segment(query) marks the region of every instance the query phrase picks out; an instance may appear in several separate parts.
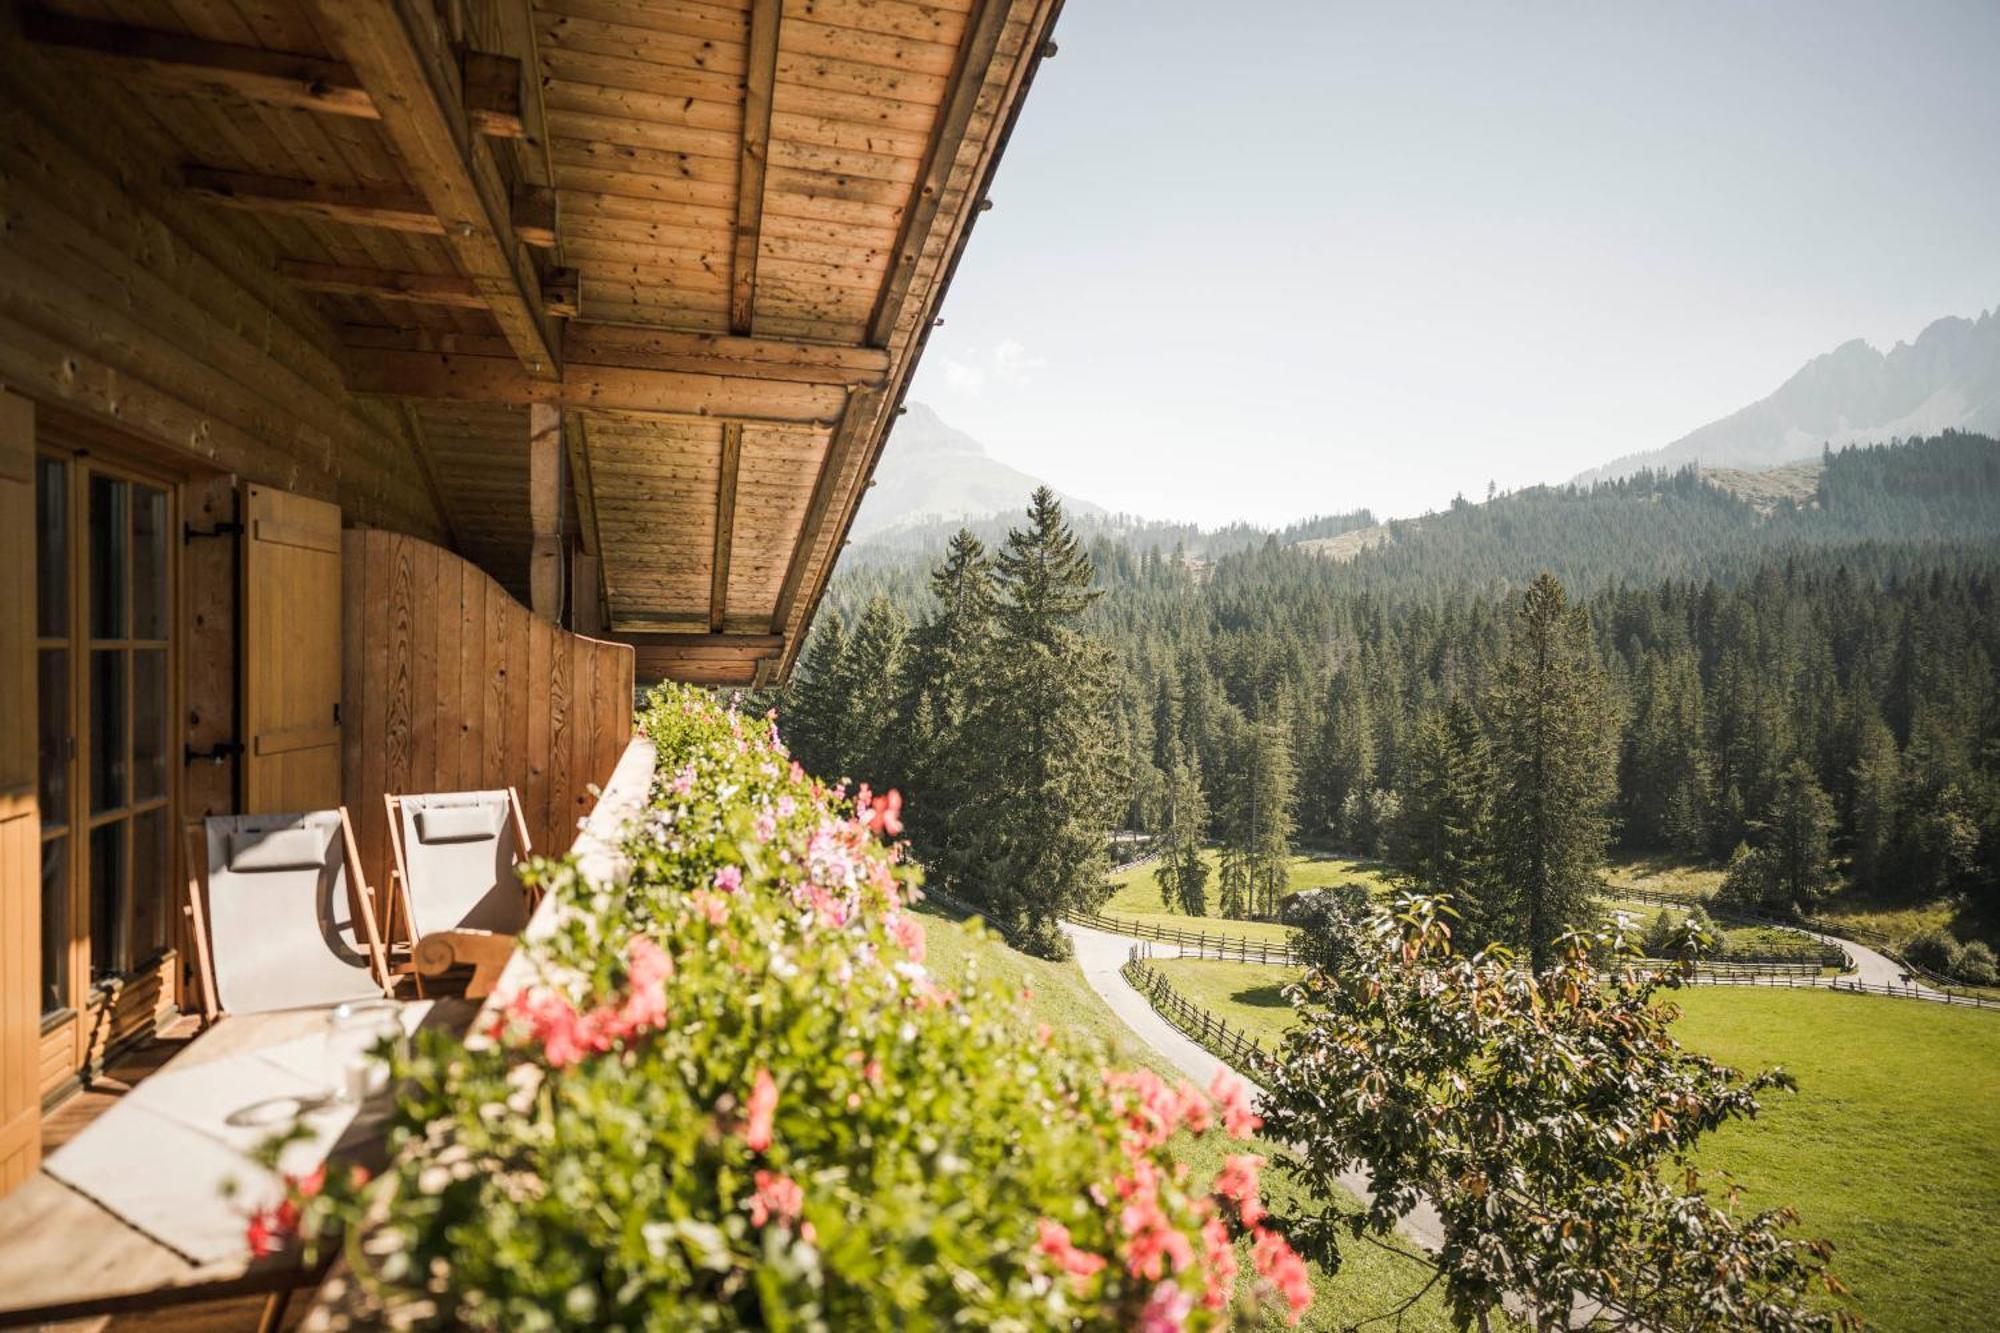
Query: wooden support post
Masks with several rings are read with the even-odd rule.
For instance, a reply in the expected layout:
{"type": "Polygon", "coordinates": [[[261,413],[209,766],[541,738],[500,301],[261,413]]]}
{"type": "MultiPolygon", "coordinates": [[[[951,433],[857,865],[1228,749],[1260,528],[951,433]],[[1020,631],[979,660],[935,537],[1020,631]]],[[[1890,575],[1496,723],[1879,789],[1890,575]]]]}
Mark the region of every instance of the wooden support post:
{"type": "Polygon", "coordinates": [[[564,577],[561,533],[563,454],[560,410],[551,404],[530,405],[529,472],[529,506],[532,535],[530,578],[531,608],[536,615],[557,624],[561,618],[564,577]]]}
{"type": "Polygon", "coordinates": [[[734,530],[743,427],[740,423],[725,423],[722,433],[722,447],[714,529],[709,614],[709,632],[718,634],[723,632],[734,530]]]}
{"type": "Polygon", "coordinates": [[[755,289],[765,185],[782,7],[781,0],[752,0],[749,28],[743,130],[740,155],[731,284],[731,331],[742,336],[753,333],[755,289]]]}

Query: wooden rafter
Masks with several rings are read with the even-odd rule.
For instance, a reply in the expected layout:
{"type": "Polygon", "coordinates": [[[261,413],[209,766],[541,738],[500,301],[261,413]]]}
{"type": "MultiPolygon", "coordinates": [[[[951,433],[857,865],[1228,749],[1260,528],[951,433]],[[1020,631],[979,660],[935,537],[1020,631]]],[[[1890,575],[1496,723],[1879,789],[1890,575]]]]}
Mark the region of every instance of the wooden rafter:
{"type": "Polygon", "coordinates": [[[529,511],[532,541],[529,573],[530,605],[535,614],[554,623],[560,619],[565,578],[561,532],[563,463],[562,412],[550,404],[533,404],[529,412],[529,511]]]}
{"type": "Polygon", "coordinates": [[[737,504],[738,477],[742,450],[743,426],[739,423],[727,423],[722,430],[721,453],[714,528],[708,622],[711,633],[723,632],[737,504]]]}
{"type": "MultiPolygon", "coordinates": [[[[207,40],[183,33],[137,27],[28,8],[20,14],[21,33],[29,42],[135,68],[153,85],[182,91],[230,93],[258,103],[366,119],[380,119],[378,102],[349,63],[321,57],[207,40]]],[[[497,137],[519,137],[523,132],[519,63],[503,56],[469,52],[468,65],[479,72],[476,80],[467,80],[465,110],[477,132],[497,137]]]]}
{"type": "Polygon", "coordinates": [[[588,419],[582,412],[571,412],[565,415],[564,436],[572,480],[571,484],[577,503],[580,530],[578,536],[581,547],[588,555],[601,556],[603,549],[597,514],[593,474],[588,441],[588,419]]]}
{"type": "Polygon", "coordinates": [[[438,479],[434,460],[431,455],[428,437],[419,412],[413,404],[405,403],[401,409],[406,431],[409,435],[414,453],[428,492],[443,524],[450,548],[454,553],[463,554],[464,548],[459,528],[447,500],[446,494],[438,479]]]}
{"type": "Polygon", "coordinates": [[[782,9],[781,0],[752,0],[749,28],[744,113],[737,183],[737,197],[731,278],[731,331],[742,336],[753,333],[756,281],[782,9]]]}
{"type": "Polygon", "coordinates": [[[182,169],[182,182],[188,191],[213,204],[249,212],[314,218],[352,225],[429,235],[444,235],[444,225],[425,198],[412,190],[326,186],[307,181],[191,166],[182,169]]]}
{"type": "Polygon", "coordinates": [[[439,274],[395,272],[307,261],[280,260],[277,269],[293,285],[308,291],[367,297],[385,301],[473,309],[487,309],[486,298],[477,291],[471,280],[456,274],[439,274]]]}
{"type": "Polygon", "coordinates": [[[445,225],[444,235],[462,271],[473,280],[528,376],[554,381],[560,366],[557,343],[541,303],[540,285],[529,256],[512,229],[510,192],[486,142],[472,131],[463,108],[458,69],[433,7],[418,0],[319,0],[322,25],[378,103],[383,127],[413,183],[445,225]]]}
{"type": "Polygon", "coordinates": [[[865,389],[851,395],[841,419],[832,436],[821,464],[776,601],[771,622],[772,633],[782,634],[787,627],[806,574],[815,559],[819,543],[839,491],[841,480],[856,450],[865,446],[883,397],[883,390],[865,389]]]}
{"type": "Polygon", "coordinates": [[[826,425],[839,418],[849,390],[842,384],[781,381],[723,373],[570,363],[556,380],[534,378],[514,360],[492,356],[349,349],[347,384],[353,392],[397,397],[495,403],[548,403],[572,408],[652,416],[778,422],[826,425]]]}
{"type": "Polygon", "coordinates": [[[948,99],[940,114],[927,149],[924,167],[902,219],[888,279],[878,298],[869,325],[869,343],[886,347],[913,285],[926,238],[930,236],[1005,27],[1012,0],[977,0],[976,11],[967,23],[948,99]]]}

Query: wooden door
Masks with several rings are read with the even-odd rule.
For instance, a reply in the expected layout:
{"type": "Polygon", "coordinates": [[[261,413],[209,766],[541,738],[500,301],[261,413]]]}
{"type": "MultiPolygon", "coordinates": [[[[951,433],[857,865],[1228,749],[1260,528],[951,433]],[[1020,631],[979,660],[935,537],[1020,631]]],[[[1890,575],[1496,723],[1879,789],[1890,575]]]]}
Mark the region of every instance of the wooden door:
{"type": "Polygon", "coordinates": [[[40,1037],[40,824],[37,795],[36,558],[34,414],[27,400],[0,391],[0,1194],[12,1189],[34,1172],[39,1162],[41,1089],[38,1072],[40,1037]]]}
{"type": "Polygon", "coordinates": [[[33,714],[36,726],[39,895],[37,929],[38,1084],[41,1095],[53,1092],[117,1043],[148,1031],[173,1006],[175,852],[174,668],[177,502],[171,478],[43,425],[34,461],[33,568],[33,714]]]}
{"type": "Polygon", "coordinates": [[[341,514],[338,506],[253,484],[244,493],[242,640],[243,813],[271,813],[325,809],[341,804],[340,710],[342,634],[341,514]]]}

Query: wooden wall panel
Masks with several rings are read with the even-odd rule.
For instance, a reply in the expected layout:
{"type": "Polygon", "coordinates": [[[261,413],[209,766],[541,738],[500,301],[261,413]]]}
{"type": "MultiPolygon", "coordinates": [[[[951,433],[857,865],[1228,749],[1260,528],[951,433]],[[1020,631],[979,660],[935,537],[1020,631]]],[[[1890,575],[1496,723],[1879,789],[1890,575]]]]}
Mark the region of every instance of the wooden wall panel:
{"type": "Polygon", "coordinates": [[[477,567],[419,539],[377,530],[348,530],[343,553],[345,587],[360,596],[358,615],[350,606],[343,687],[345,801],[355,820],[367,880],[379,897],[388,889],[391,854],[383,794],[484,789],[512,785],[519,791],[536,852],[565,852],[594,800],[589,787],[606,782],[632,731],[634,671],[632,648],[569,634],[532,615],[477,567]]]}
{"type": "Polygon", "coordinates": [[[39,53],[9,45],[0,80],[0,167],[8,225],[0,235],[0,383],[229,473],[338,504],[361,521],[437,537],[445,531],[401,414],[345,394],[336,345],[318,312],[278,276],[267,238],[178,195],[172,159],[155,160],[124,135],[103,132],[102,112],[84,104],[75,79],[43,77],[39,53]]]}
{"type": "Polygon", "coordinates": [[[37,699],[33,661],[35,634],[34,412],[26,401],[0,392],[0,699],[7,703],[0,711],[0,1194],[32,1175],[39,1161],[40,1128],[39,1031],[40,926],[40,824],[37,800],[37,699]]]}

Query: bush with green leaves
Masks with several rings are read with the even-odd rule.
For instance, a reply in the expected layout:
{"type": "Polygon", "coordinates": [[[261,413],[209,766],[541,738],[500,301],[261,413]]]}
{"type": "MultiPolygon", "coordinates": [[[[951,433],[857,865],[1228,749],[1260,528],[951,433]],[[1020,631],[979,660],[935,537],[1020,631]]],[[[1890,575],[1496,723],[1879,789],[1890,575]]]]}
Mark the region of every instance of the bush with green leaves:
{"type": "Polygon", "coordinates": [[[1303,1264],[1262,1212],[1253,1155],[1233,1155],[1213,1180],[1189,1178],[1167,1150],[1177,1133],[1250,1134],[1257,1125],[1241,1081],[1172,1087],[1147,1071],[1104,1070],[1096,1054],[1025,1021],[1022,996],[993,977],[938,977],[925,968],[915,874],[888,839],[899,831],[899,801],[822,787],[791,761],[768,720],[747,718],[691,688],[661,687],[642,714],[659,759],[650,805],[623,844],[631,874],[619,885],[588,881],[571,862],[539,862],[531,872],[560,907],[554,932],[524,943],[536,972],[469,1041],[428,1034],[400,1064],[388,1169],[372,1183],[328,1185],[300,1208],[309,1237],[344,1225],[358,1269],[387,1323],[517,1330],[584,1328],[1211,1328],[1272,1302],[1294,1318],[1311,1298],[1303,1264]],[[1252,1259],[1239,1279],[1235,1240],[1248,1234],[1252,1259]]]}
{"type": "Polygon", "coordinates": [[[1968,985],[1981,986],[1994,986],[2000,979],[2000,966],[1996,966],[1996,959],[1993,949],[1983,941],[1975,940],[1966,943],[1961,950],[1952,974],[1956,979],[1968,985]]]}
{"type": "Polygon", "coordinates": [[[1940,928],[1924,931],[1913,937],[1905,947],[1904,954],[1908,961],[1918,967],[1941,976],[1953,975],[1959,965],[1962,949],[1958,940],[1947,931],[1940,928]]]}
{"type": "Polygon", "coordinates": [[[1727,1184],[1717,1192],[1693,1162],[1698,1141],[1725,1123],[1755,1115],[1760,1091],[1792,1086],[1781,1070],[1748,1077],[1679,1046],[1671,1032],[1678,1011],[1659,996],[1686,974],[1622,964],[1605,971],[1592,962],[1593,951],[1623,949],[1618,937],[1562,936],[1550,967],[1537,973],[1497,946],[1468,957],[1453,952],[1447,910],[1435,899],[1403,896],[1392,911],[1379,909],[1343,923],[1342,968],[1312,971],[1289,991],[1297,1014],[1278,1054],[1264,1070],[1266,1137],[1290,1146],[1281,1159],[1308,1199],[1291,1220],[1292,1238],[1329,1265],[1339,1262],[1342,1237],[1381,1236],[1423,1202],[1434,1208],[1443,1230],[1438,1279],[1459,1327],[1487,1326],[1504,1300],[1537,1329],[1567,1329],[1577,1297],[1601,1304],[1603,1326],[1660,1330],[1823,1330],[1847,1319],[1807,1300],[1813,1289],[1841,1290],[1825,1269],[1830,1246],[1789,1235],[1790,1209],[1744,1214],[1727,1184]],[[1357,1165],[1368,1173],[1373,1198],[1357,1210],[1341,1193],[1338,1175],[1357,1165]]]}

